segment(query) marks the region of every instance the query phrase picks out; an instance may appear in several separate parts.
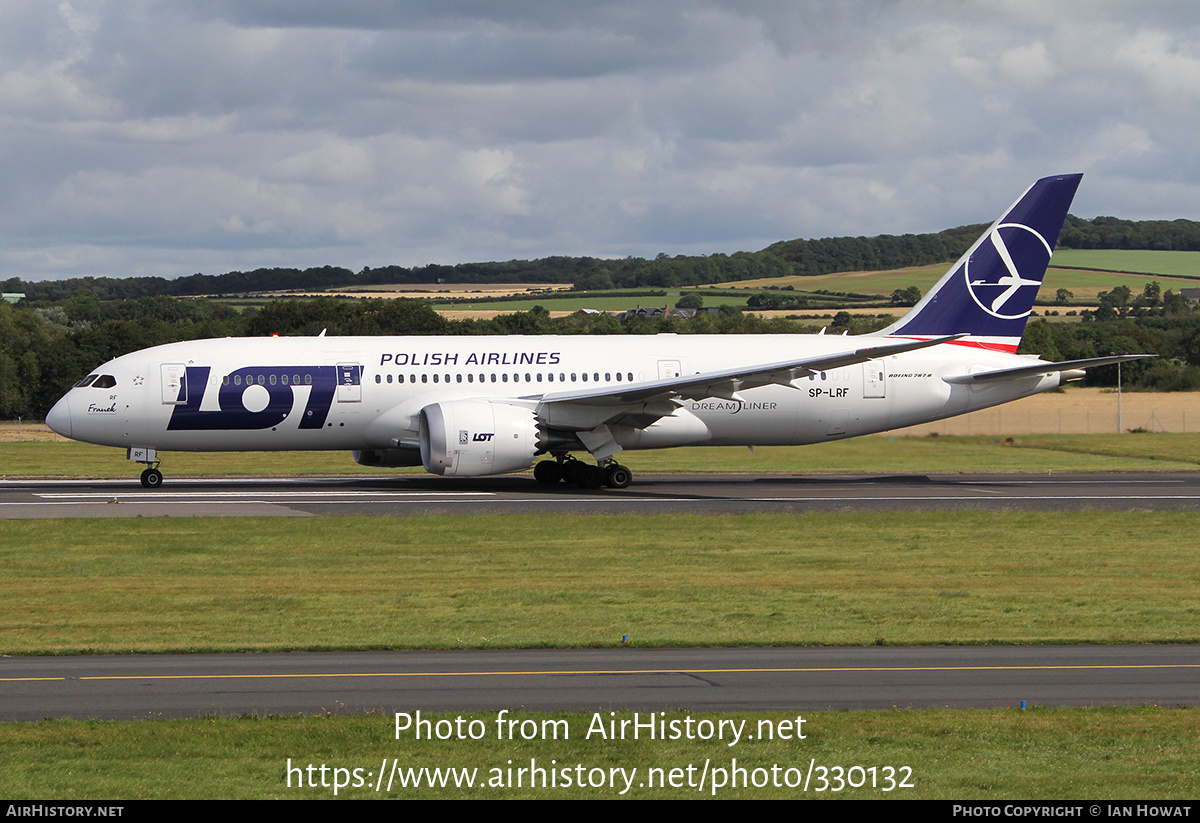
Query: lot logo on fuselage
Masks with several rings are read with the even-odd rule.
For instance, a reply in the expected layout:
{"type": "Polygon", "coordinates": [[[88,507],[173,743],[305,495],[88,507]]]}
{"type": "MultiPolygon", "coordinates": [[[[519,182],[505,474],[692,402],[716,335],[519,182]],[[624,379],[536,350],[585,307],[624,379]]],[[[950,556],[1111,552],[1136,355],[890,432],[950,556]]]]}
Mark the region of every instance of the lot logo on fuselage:
{"type": "Polygon", "coordinates": [[[324,427],[337,387],[337,366],[269,367],[245,367],[232,372],[224,378],[217,392],[217,409],[201,409],[208,383],[210,367],[188,366],[185,374],[187,402],[174,406],[167,430],[256,430],[276,426],[289,416],[295,404],[297,388],[308,396],[298,425],[298,429],[318,429],[324,427]],[[261,401],[265,392],[265,406],[261,401]]]}
{"type": "Polygon", "coordinates": [[[1030,314],[1041,280],[1023,277],[1020,269],[1033,273],[1043,274],[1052,252],[1049,243],[1037,232],[1027,226],[1016,223],[1005,223],[994,227],[964,265],[964,275],[970,296],[982,310],[993,317],[1006,320],[1025,317],[1030,314]]]}

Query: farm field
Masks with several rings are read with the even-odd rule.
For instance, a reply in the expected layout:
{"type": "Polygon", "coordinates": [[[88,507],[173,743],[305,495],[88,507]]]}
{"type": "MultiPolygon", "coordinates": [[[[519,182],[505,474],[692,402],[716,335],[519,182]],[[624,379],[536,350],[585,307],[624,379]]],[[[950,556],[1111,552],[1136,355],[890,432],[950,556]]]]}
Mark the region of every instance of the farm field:
{"type": "MultiPolygon", "coordinates": [[[[890,295],[893,290],[915,285],[925,292],[936,283],[949,267],[945,264],[876,272],[853,272],[814,276],[751,280],[722,284],[722,288],[764,289],[769,287],[790,285],[799,290],[821,289],[890,295]]],[[[1095,299],[1100,291],[1107,291],[1119,285],[1127,285],[1135,294],[1141,292],[1146,282],[1157,280],[1163,289],[1200,288],[1200,280],[1192,280],[1161,273],[1132,274],[1115,271],[1066,269],[1053,265],[1061,262],[1060,255],[1067,255],[1066,251],[1056,253],[1047,272],[1040,294],[1042,301],[1052,300],[1057,288],[1066,288],[1074,293],[1073,304],[1095,299]]],[[[1196,262],[1200,266],[1200,253],[1186,252],[1195,256],[1196,262]]],[[[1113,265],[1120,265],[1119,258],[1113,265]]]]}
{"type": "Polygon", "coordinates": [[[1152,275],[1189,277],[1200,282],[1200,253],[1184,251],[1063,249],[1055,252],[1053,260],[1056,264],[1073,268],[1153,274],[1152,275]]]}
{"type": "MultiPolygon", "coordinates": [[[[538,304],[556,314],[587,308],[603,311],[622,311],[640,304],[644,306],[674,304],[684,291],[747,290],[746,298],[756,292],[790,286],[799,291],[821,290],[890,296],[893,291],[915,285],[925,292],[945,273],[948,263],[883,271],[844,272],[826,275],[759,279],[667,290],[666,298],[573,296],[566,299],[551,299],[532,297],[528,300],[491,303],[481,302],[437,306],[439,311],[458,317],[483,316],[529,310],[538,304]]],[[[1125,284],[1136,294],[1151,280],[1157,280],[1163,289],[1200,288],[1200,252],[1081,251],[1068,249],[1056,252],[1041,291],[1042,301],[1051,301],[1057,289],[1065,288],[1073,292],[1072,307],[1085,307],[1094,302],[1100,292],[1125,284]]],[[[744,306],[746,300],[722,295],[710,297],[706,304],[744,306]]],[[[829,310],[784,311],[783,314],[819,314],[829,310]]],[[[877,313],[891,309],[851,309],[877,313]]]]}

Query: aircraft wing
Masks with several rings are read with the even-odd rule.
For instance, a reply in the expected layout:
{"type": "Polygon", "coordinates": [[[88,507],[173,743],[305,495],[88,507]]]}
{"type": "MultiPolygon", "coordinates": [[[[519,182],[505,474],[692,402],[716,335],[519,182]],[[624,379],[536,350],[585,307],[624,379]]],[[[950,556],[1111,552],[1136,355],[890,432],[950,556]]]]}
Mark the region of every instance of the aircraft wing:
{"type": "Polygon", "coordinates": [[[966,336],[959,334],[931,339],[873,346],[832,354],[788,360],[621,385],[599,387],[593,390],[577,390],[551,393],[529,398],[542,401],[539,408],[549,405],[568,404],[572,405],[622,407],[675,399],[701,399],[711,397],[732,399],[735,392],[772,384],[790,385],[791,381],[819,372],[848,366],[887,356],[939,345],[966,336]]]}
{"type": "Polygon", "coordinates": [[[946,383],[955,384],[967,384],[1000,381],[1052,373],[1079,370],[1131,360],[1158,356],[1151,354],[1131,354],[1058,362],[1038,362],[1028,366],[996,370],[972,374],[954,375],[943,378],[946,383]]]}

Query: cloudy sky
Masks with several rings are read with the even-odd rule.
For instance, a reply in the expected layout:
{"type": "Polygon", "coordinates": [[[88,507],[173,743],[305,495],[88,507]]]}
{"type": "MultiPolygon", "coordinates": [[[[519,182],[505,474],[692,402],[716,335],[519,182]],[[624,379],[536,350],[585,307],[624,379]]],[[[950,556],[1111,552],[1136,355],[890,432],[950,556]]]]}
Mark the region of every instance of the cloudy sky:
{"type": "Polygon", "coordinates": [[[426,264],[564,255],[647,256],[754,250],[788,238],[929,231],[992,219],[1039,175],[1085,171],[1074,214],[1200,219],[1200,18],[1193,2],[1128,3],[1115,0],[548,0],[2,0],[0,18],[0,278],[209,274],[266,266],[426,264]]]}

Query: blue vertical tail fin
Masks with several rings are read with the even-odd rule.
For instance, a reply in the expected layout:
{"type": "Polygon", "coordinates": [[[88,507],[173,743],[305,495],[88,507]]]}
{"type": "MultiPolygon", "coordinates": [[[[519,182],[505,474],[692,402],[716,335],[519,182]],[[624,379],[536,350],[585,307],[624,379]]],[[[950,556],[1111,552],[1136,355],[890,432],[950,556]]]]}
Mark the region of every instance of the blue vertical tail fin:
{"type": "Polygon", "coordinates": [[[1082,174],[1047,177],[1036,182],[980,237],[916,306],[898,321],[875,335],[922,339],[957,334],[969,335],[956,343],[1013,352],[1019,345],[1026,323],[1082,174]]]}

